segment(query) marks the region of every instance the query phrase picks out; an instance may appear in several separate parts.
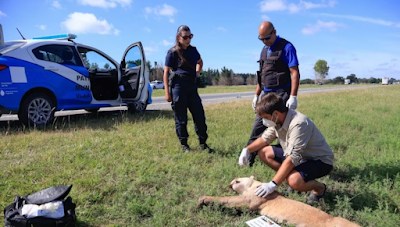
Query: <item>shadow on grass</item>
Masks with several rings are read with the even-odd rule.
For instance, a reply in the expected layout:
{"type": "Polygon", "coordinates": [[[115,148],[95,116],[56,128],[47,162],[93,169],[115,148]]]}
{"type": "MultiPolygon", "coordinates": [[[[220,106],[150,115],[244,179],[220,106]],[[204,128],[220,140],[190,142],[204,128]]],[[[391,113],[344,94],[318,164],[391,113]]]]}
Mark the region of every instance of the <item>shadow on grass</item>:
{"type": "MultiPolygon", "coordinates": [[[[394,183],[393,182],[400,170],[400,161],[392,161],[394,162],[383,164],[377,164],[367,163],[361,168],[357,167],[335,168],[330,174],[331,179],[338,182],[349,183],[353,181],[359,181],[361,185],[371,184],[373,182],[379,182],[383,184],[388,183],[388,190],[393,190],[394,183]]],[[[342,197],[346,196],[351,199],[351,207],[355,210],[363,210],[367,207],[373,209],[378,209],[384,207],[389,210],[399,214],[400,208],[393,200],[390,194],[383,192],[378,195],[370,191],[369,188],[361,188],[356,191],[355,188],[349,187],[345,189],[338,189],[332,188],[326,193],[325,199],[330,205],[334,205],[337,196],[342,197]]]]}
{"type": "Polygon", "coordinates": [[[148,110],[142,113],[130,113],[125,110],[119,110],[115,111],[104,111],[93,113],[81,114],[65,116],[60,116],[55,118],[53,123],[45,126],[23,125],[20,121],[0,121],[0,133],[20,132],[24,132],[32,130],[48,131],[55,130],[69,130],[73,129],[86,128],[107,130],[114,130],[118,124],[126,122],[132,123],[141,122],[148,122],[158,118],[164,118],[173,121],[174,117],[174,114],[172,110],[148,110]]]}

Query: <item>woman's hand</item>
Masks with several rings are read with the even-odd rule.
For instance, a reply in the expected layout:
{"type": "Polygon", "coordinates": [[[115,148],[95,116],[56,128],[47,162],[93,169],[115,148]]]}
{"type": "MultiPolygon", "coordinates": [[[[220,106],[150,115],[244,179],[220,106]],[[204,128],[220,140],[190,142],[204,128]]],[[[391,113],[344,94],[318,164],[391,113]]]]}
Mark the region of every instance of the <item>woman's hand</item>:
{"type": "Polygon", "coordinates": [[[167,102],[171,102],[172,100],[171,94],[167,91],[166,93],[165,91],[165,98],[167,102]]]}

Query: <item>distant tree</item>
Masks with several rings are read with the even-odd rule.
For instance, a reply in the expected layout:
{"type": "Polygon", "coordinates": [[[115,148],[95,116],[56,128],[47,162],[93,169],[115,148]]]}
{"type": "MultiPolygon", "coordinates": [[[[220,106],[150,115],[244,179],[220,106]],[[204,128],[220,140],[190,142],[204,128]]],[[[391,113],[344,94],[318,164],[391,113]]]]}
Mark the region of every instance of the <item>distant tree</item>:
{"type": "Polygon", "coordinates": [[[332,79],[332,83],[335,84],[344,84],[344,78],[342,77],[334,77],[336,78],[332,79]]]}
{"type": "Polygon", "coordinates": [[[364,78],[358,78],[358,83],[369,83],[368,79],[364,78]]]}
{"type": "Polygon", "coordinates": [[[300,80],[300,84],[313,84],[316,82],[314,80],[310,79],[302,79],[304,80],[300,80]]]}
{"type": "Polygon", "coordinates": [[[315,65],[314,67],[315,75],[315,81],[316,83],[321,82],[323,82],[326,77],[327,77],[329,69],[329,66],[327,65],[327,61],[323,60],[318,60],[315,65]]]}
{"type": "Polygon", "coordinates": [[[206,73],[204,73],[203,70],[200,74],[200,77],[198,79],[197,86],[200,88],[205,88],[208,84],[208,79],[206,73]]]}
{"type": "Polygon", "coordinates": [[[346,79],[350,79],[350,82],[353,83],[353,82],[356,83],[357,82],[357,78],[355,74],[350,74],[349,77],[348,75],[346,79]]]}
{"type": "Polygon", "coordinates": [[[87,60],[87,56],[86,53],[81,53],[81,55],[83,62],[84,66],[88,69],[90,68],[90,63],[88,59],[87,60]]]}
{"type": "Polygon", "coordinates": [[[110,67],[111,66],[107,63],[102,67],[105,69],[109,69],[110,67]]]}
{"type": "Polygon", "coordinates": [[[381,79],[373,78],[375,77],[370,77],[370,79],[368,79],[368,83],[372,83],[373,84],[382,82],[381,81],[381,79]]]}
{"type": "Polygon", "coordinates": [[[91,69],[99,69],[99,67],[97,63],[91,63],[90,66],[91,69]]]}

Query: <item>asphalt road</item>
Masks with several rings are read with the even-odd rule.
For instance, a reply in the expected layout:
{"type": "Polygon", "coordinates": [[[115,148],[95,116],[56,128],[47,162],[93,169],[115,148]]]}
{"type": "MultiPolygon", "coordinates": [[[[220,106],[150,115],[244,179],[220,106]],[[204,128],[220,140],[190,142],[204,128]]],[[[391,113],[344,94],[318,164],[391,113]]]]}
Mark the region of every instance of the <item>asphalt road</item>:
{"type": "MultiPolygon", "coordinates": [[[[250,92],[225,93],[213,94],[206,94],[200,95],[202,100],[203,105],[208,105],[218,103],[225,103],[235,101],[248,100],[252,100],[254,96],[254,91],[250,92]]],[[[309,88],[299,89],[298,93],[300,94],[320,92],[327,92],[332,91],[352,89],[356,89],[368,87],[381,87],[378,85],[354,86],[350,85],[345,87],[325,87],[321,86],[320,88],[309,88]]],[[[171,104],[165,101],[165,97],[152,97],[153,104],[148,105],[147,110],[166,110],[171,109],[171,104]]],[[[70,111],[57,111],[54,116],[63,116],[84,114],[88,114],[88,112],[84,110],[74,110],[70,111]]],[[[3,114],[0,118],[0,122],[9,121],[18,121],[17,115],[3,114]]],[[[108,111],[112,111],[127,110],[128,107],[123,106],[119,107],[100,108],[99,112],[108,111]]]]}

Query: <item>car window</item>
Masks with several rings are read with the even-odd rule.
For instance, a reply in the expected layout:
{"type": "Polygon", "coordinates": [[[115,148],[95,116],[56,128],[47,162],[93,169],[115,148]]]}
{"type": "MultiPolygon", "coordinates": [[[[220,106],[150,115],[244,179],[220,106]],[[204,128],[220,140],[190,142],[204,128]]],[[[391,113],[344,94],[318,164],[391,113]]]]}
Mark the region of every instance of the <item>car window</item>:
{"type": "Polygon", "coordinates": [[[82,66],[82,64],[80,60],[77,56],[76,52],[73,47],[65,45],[45,45],[36,48],[32,50],[33,53],[37,59],[47,61],[63,64],[70,65],[82,66]]]}
{"type": "Polygon", "coordinates": [[[116,65],[109,60],[105,57],[97,52],[86,48],[78,47],[78,51],[81,57],[85,67],[89,70],[94,69],[96,69],[100,71],[107,71],[112,70],[117,68],[116,65]]]}

